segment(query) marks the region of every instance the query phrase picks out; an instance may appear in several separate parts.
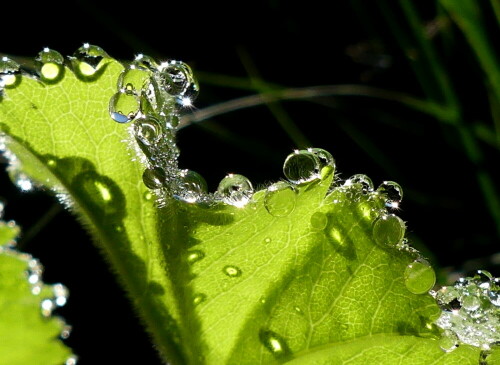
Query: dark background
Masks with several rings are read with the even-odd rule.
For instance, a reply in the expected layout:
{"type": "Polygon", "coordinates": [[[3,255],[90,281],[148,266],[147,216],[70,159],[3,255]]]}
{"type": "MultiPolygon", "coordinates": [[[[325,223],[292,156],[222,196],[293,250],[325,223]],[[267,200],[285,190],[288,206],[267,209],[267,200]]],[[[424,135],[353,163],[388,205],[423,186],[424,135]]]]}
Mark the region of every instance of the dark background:
{"type": "MultiPolygon", "coordinates": [[[[388,15],[405,29],[404,18],[395,1],[364,4],[360,1],[306,1],[293,5],[288,0],[242,2],[143,2],[128,6],[76,0],[71,7],[53,2],[39,8],[13,9],[11,17],[3,17],[0,53],[31,58],[47,46],[69,56],[84,42],[99,45],[116,59],[131,60],[134,54],[143,52],[159,59],[180,59],[191,65],[200,80],[201,92],[195,104],[197,109],[256,92],[214,84],[225,82],[217,74],[249,80],[249,76],[289,88],[333,84],[355,84],[373,86],[425,99],[426,95],[412,69],[410,58],[420,57],[418,49],[402,51],[388,22],[388,15]]],[[[468,160],[454,129],[396,102],[358,96],[331,96],[308,101],[284,102],[280,105],[314,147],[324,148],[334,154],[341,177],[346,178],[355,173],[366,173],[377,185],[384,180],[395,180],[403,186],[405,195],[399,215],[406,221],[411,242],[416,246],[425,245],[427,255],[441,272],[487,268],[499,276],[500,272],[494,263],[499,239],[496,224],[486,208],[485,201],[476,181],[477,168],[468,160]]],[[[44,278],[47,283],[61,282],[69,287],[71,294],[68,304],[58,311],[74,328],[67,342],[80,357],[80,364],[160,363],[153,348],[123,294],[87,234],[69,213],[54,207],[55,200],[43,192],[19,193],[2,170],[0,178],[0,195],[6,202],[6,218],[16,220],[23,228],[22,248],[40,259],[46,268],[44,278]],[[37,232],[37,223],[49,210],[55,216],[37,232]]],[[[282,178],[282,162],[296,146],[279,125],[274,115],[264,105],[219,116],[181,131],[178,137],[181,150],[181,165],[199,172],[206,178],[213,192],[222,177],[229,172],[243,173],[257,186],[282,178]]],[[[492,125],[483,74],[472,52],[456,27],[448,22],[445,30],[454,36],[447,47],[436,35],[435,44],[441,54],[468,121],[480,120],[492,125]]],[[[492,175],[498,186],[498,148],[481,143],[485,158],[482,167],[492,175]]],[[[430,33],[440,9],[431,0],[417,5],[422,23],[430,33]]],[[[493,39],[498,36],[498,27],[493,18],[485,18],[493,39]]],[[[492,14],[487,2],[480,2],[485,14],[492,14]]]]}

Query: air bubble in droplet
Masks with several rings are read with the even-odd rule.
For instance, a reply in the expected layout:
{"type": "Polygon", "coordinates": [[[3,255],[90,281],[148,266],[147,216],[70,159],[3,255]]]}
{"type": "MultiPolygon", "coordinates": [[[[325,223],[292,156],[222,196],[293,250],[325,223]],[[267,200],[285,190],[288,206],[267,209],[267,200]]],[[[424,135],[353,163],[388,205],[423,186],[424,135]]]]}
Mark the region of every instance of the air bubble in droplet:
{"type": "Polygon", "coordinates": [[[71,59],[76,74],[83,78],[84,80],[88,80],[93,79],[99,75],[110,58],[108,54],[101,48],[97,46],[91,45],[86,43],[76,51],[71,59]]]}
{"type": "Polygon", "coordinates": [[[381,194],[385,197],[385,204],[387,208],[394,209],[398,209],[403,197],[403,191],[400,185],[395,182],[391,181],[384,181],[377,189],[376,191],[381,194]]]}
{"type": "Polygon", "coordinates": [[[57,81],[61,79],[63,75],[64,67],[64,57],[58,52],[54,50],[48,48],[44,48],[37,56],[35,59],[35,63],[39,74],[42,79],[46,82],[52,83],[57,81]]]}
{"type": "Polygon", "coordinates": [[[230,277],[237,277],[241,276],[242,272],[239,268],[233,265],[226,265],[223,269],[223,273],[226,275],[230,277]]]}
{"type": "Polygon", "coordinates": [[[367,176],[363,174],[356,174],[347,179],[344,184],[344,187],[352,187],[358,189],[359,189],[362,194],[367,194],[373,191],[374,190],[374,186],[372,180],[367,176]]]}
{"type": "Polygon", "coordinates": [[[311,215],[310,221],[311,229],[316,231],[320,231],[326,228],[326,227],[328,223],[328,218],[325,213],[321,212],[316,212],[311,215]]]}
{"type": "Polygon", "coordinates": [[[423,294],[428,292],[434,286],[436,279],[435,273],[433,269],[428,262],[422,259],[418,259],[407,266],[404,273],[404,283],[408,290],[414,294],[423,294]]]}
{"type": "Polygon", "coordinates": [[[286,159],[283,166],[283,171],[286,178],[294,184],[304,184],[321,178],[320,169],[321,164],[318,156],[314,153],[304,150],[295,150],[294,153],[290,154],[286,159]]]}
{"type": "Polygon", "coordinates": [[[134,94],[129,92],[119,91],[112,96],[109,103],[109,112],[112,119],[119,123],[127,123],[134,119],[137,115],[139,111],[140,107],[140,103],[138,97],[134,94]]]}
{"type": "Polygon", "coordinates": [[[378,217],[375,221],[373,225],[373,237],[376,242],[381,245],[387,245],[394,246],[398,244],[403,240],[406,228],[405,223],[397,216],[393,214],[385,215],[385,214],[378,217]]]}
{"type": "Polygon", "coordinates": [[[439,341],[439,345],[442,350],[446,352],[451,352],[457,348],[459,344],[458,338],[454,332],[449,330],[445,330],[440,340],[439,341]]]}
{"type": "Polygon", "coordinates": [[[278,358],[282,358],[287,356],[291,354],[290,350],[284,338],[278,334],[272,331],[268,330],[261,330],[259,333],[259,338],[262,344],[271,352],[274,357],[278,358]]]}
{"type": "Polygon", "coordinates": [[[229,174],[223,179],[222,179],[218,186],[217,193],[222,201],[227,204],[235,206],[240,208],[245,206],[249,202],[252,197],[253,193],[253,187],[251,183],[245,176],[237,174],[229,174]]]}
{"type": "Polygon", "coordinates": [[[194,203],[198,201],[208,190],[207,184],[205,180],[201,175],[194,171],[190,170],[182,170],[180,177],[180,190],[173,196],[179,199],[188,203],[194,203]]]}
{"type": "Polygon", "coordinates": [[[268,187],[265,194],[264,199],[264,205],[266,209],[272,216],[277,217],[284,217],[289,215],[295,209],[297,192],[295,187],[289,183],[284,181],[280,181],[268,187]]]}
{"type": "Polygon", "coordinates": [[[21,79],[20,70],[20,65],[16,62],[9,58],[5,56],[0,58],[0,92],[5,88],[12,88],[16,87],[19,83],[21,79]]]}
{"type": "Polygon", "coordinates": [[[193,251],[188,251],[187,260],[188,263],[190,264],[194,264],[194,263],[199,261],[205,257],[205,255],[203,251],[199,250],[191,250],[193,251]]]}
{"type": "Polygon", "coordinates": [[[311,152],[317,156],[320,163],[319,165],[320,171],[320,176],[322,180],[326,178],[335,172],[336,165],[333,156],[327,151],[323,149],[319,148],[308,148],[307,151],[311,152]]]}
{"type": "Polygon", "coordinates": [[[137,66],[133,64],[123,70],[118,79],[117,86],[118,90],[125,90],[139,96],[141,92],[149,80],[152,74],[151,72],[145,68],[137,66]]]}
{"type": "Polygon", "coordinates": [[[149,168],[145,170],[142,177],[143,179],[144,184],[150,189],[158,189],[164,186],[165,181],[166,177],[165,172],[162,168],[157,167],[155,168],[149,168]]]}
{"type": "Polygon", "coordinates": [[[200,294],[196,294],[193,299],[193,304],[196,306],[200,304],[206,300],[206,296],[205,294],[199,293],[200,294]]]}

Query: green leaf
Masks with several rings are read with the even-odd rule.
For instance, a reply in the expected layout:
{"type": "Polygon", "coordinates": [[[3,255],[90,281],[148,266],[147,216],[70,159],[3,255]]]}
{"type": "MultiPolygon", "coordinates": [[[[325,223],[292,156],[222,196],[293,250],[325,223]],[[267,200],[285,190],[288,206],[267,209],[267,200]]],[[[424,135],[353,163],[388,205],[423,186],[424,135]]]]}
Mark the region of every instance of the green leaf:
{"type": "MultiPolygon", "coordinates": [[[[68,69],[60,81],[48,85],[26,77],[15,87],[6,90],[0,106],[0,127],[8,135],[3,139],[12,158],[13,175],[26,174],[37,183],[50,188],[83,220],[108,258],[164,358],[174,364],[270,364],[290,361],[303,364],[330,363],[338,356],[344,360],[332,363],[366,363],[366,359],[376,353],[384,363],[412,363],[424,353],[426,362],[478,361],[479,350],[465,346],[458,353],[444,354],[437,345],[438,335],[432,321],[440,312],[433,298],[427,294],[414,294],[405,286],[404,273],[410,263],[420,259],[420,255],[403,242],[404,222],[384,209],[386,197],[382,192],[373,192],[360,182],[344,186],[332,185],[333,173],[325,167],[321,179],[294,186],[271,200],[265,190],[255,193],[251,202],[242,208],[220,203],[208,206],[187,203],[167,196],[165,206],[157,209],[141,178],[143,167],[136,157],[128,126],[112,122],[108,112],[108,102],[116,90],[116,82],[124,67],[112,59],[105,59],[106,64],[100,75],[91,80],[79,78],[68,69]]],[[[174,168],[176,161],[165,161],[174,168]]]]}
{"type": "MultiPolygon", "coordinates": [[[[65,331],[65,324],[60,318],[50,317],[46,310],[47,317],[42,316],[41,302],[46,301],[50,306],[54,297],[53,287],[45,285],[39,280],[35,283],[35,279],[31,285],[28,280],[27,271],[37,263],[30,255],[21,253],[2,245],[8,243],[15,237],[18,231],[17,226],[0,221],[2,232],[2,239],[0,243],[0,363],[16,365],[35,363],[61,365],[71,356],[71,350],[64,345],[60,339],[61,334],[65,331]],[[6,241],[4,232],[10,228],[11,234],[6,241]]],[[[33,272],[33,279],[38,273],[33,272]]]]}

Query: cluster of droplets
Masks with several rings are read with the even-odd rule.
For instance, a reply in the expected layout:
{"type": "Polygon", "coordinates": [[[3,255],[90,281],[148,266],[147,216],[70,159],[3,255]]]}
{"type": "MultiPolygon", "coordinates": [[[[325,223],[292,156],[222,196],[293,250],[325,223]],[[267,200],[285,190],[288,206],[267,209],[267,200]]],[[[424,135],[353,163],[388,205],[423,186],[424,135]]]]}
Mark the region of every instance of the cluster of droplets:
{"type": "Polygon", "coordinates": [[[452,351],[461,344],[471,345],[487,351],[500,343],[500,287],[500,279],[493,277],[488,271],[480,270],[472,277],[461,278],[451,286],[445,286],[437,291],[431,291],[431,295],[435,298],[442,311],[440,316],[435,322],[443,331],[440,346],[446,352],[452,351]]]}
{"type": "MultiPolygon", "coordinates": [[[[33,257],[32,255],[15,250],[16,240],[20,230],[14,221],[5,222],[1,219],[3,218],[4,204],[0,201],[0,236],[2,240],[0,244],[0,255],[5,255],[14,257],[26,263],[26,268],[24,274],[29,285],[32,295],[41,297],[40,304],[40,312],[43,317],[51,317],[54,310],[65,305],[69,295],[68,289],[62,284],[58,283],[51,285],[46,284],[42,281],[43,267],[39,260],[33,257]]],[[[71,333],[71,326],[66,324],[60,318],[62,325],[60,336],[61,339],[67,339],[71,333]]],[[[75,365],[77,362],[77,356],[71,355],[65,362],[66,365],[75,365]]]]}

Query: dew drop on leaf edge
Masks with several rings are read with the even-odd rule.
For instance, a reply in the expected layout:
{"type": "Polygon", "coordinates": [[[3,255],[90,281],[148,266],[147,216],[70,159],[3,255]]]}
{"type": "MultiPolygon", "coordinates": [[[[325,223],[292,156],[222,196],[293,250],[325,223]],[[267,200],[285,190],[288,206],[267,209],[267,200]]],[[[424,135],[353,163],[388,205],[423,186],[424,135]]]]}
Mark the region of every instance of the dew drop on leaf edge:
{"type": "Polygon", "coordinates": [[[283,168],[283,172],[286,178],[291,182],[295,184],[304,184],[318,179],[321,177],[320,172],[320,161],[315,153],[305,150],[295,150],[293,153],[289,154],[284,163],[283,168]]]}
{"type": "Polygon", "coordinates": [[[105,65],[110,58],[108,54],[100,47],[86,43],[75,51],[71,60],[75,72],[82,80],[92,80],[96,77],[99,76],[105,65]]]}
{"type": "Polygon", "coordinates": [[[422,259],[418,259],[408,265],[405,270],[404,275],[404,283],[408,290],[414,294],[423,294],[429,291],[434,285],[436,280],[436,276],[434,271],[428,262],[422,259]]]}
{"type": "Polygon", "coordinates": [[[229,174],[221,180],[218,187],[217,192],[222,201],[227,204],[235,206],[240,208],[244,206],[249,202],[252,197],[254,191],[251,182],[245,176],[237,174],[229,174]]]}
{"type": "Polygon", "coordinates": [[[385,215],[387,214],[382,214],[377,218],[373,224],[373,238],[378,244],[383,245],[396,246],[403,240],[406,228],[405,223],[397,216],[393,214],[385,215]]]}
{"type": "Polygon", "coordinates": [[[53,83],[60,80],[62,78],[64,70],[64,57],[58,52],[54,50],[50,49],[46,47],[40,52],[35,59],[35,64],[38,72],[42,80],[49,83],[53,83]]]}

